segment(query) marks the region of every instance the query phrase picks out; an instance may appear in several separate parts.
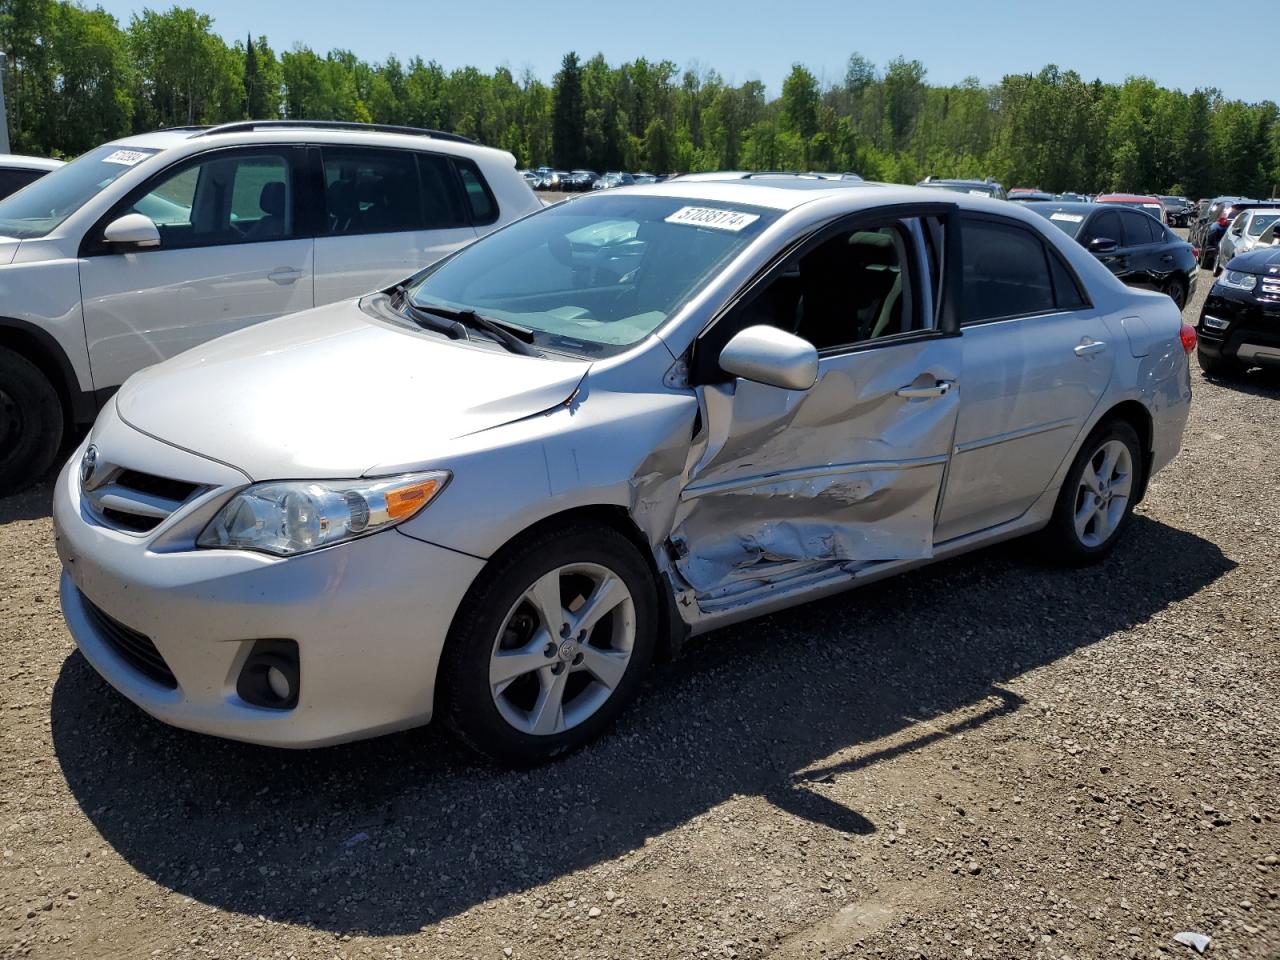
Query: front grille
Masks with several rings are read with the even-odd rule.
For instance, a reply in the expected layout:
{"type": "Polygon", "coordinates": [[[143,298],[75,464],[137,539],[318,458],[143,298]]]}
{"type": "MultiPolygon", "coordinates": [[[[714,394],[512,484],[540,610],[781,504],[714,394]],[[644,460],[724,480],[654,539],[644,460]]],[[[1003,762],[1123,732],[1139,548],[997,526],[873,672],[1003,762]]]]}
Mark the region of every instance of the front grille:
{"type": "Polygon", "coordinates": [[[115,478],[115,483],[125,488],[179,502],[185,501],[198,489],[198,485],[178,480],[148,474],[126,469],[115,478]]]}
{"type": "Polygon", "coordinates": [[[205,489],[198,484],[124,468],[108,474],[105,482],[84,491],[85,498],[92,509],[106,524],[128,533],[143,534],[157,527],[184,504],[205,489]]]}
{"type": "Polygon", "coordinates": [[[81,598],[88,616],[106,643],[131,666],[150,679],[170,689],[177,689],[177,680],[150,638],[108,616],[81,592],[81,598]]]}

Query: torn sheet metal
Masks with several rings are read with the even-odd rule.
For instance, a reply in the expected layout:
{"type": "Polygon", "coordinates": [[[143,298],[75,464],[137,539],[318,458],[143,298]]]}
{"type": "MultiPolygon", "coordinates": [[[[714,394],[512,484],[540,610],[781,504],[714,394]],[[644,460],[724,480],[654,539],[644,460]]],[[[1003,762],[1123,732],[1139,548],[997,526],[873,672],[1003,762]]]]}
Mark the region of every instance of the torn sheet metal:
{"type": "Polygon", "coordinates": [[[671,536],[676,569],[704,607],[755,584],[806,575],[816,567],[842,566],[851,570],[873,562],[931,557],[935,511],[954,431],[959,392],[952,390],[924,401],[899,397],[901,386],[956,380],[958,349],[953,340],[933,340],[823,359],[818,382],[808,392],[788,391],[739,380],[733,385],[700,388],[703,441],[691,448],[687,483],[681,492],[671,536]]]}

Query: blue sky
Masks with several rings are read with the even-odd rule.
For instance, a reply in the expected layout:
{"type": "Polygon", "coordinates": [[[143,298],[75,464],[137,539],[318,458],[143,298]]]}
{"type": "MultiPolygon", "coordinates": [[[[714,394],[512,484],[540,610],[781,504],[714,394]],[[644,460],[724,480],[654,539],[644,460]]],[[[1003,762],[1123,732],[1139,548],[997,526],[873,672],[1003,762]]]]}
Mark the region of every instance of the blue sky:
{"type": "MultiPolygon", "coordinates": [[[[451,68],[472,64],[488,71],[500,64],[550,80],[567,49],[586,57],[601,51],[612,64],[642,56],[713,69],[734,83],[760,78],[775,95],[792,62],[800,61],[829,83],[841,80],[849,53],[856,50],[880,66],[898,54],[924,62],[931,83],[956,83],[970,74],[991,82],[1007,73],[1032,72],[1049,63],[1114,82],[1139,73],[1170,87],[1218,86],[1230,98],[1280,101],[1280,75],[1269,69],[1231,69],[1222,58],[1206,55],[1206,31],[1216,20],[1212,5],[1186,0],[1076,0],[1054,3],[1032,0],[885,0],[875,2],[770,0],[642,0],[638,2],[511,2],[507,0],[365,0],[181,0],[213,16],[215,29],[229,38],[265,34],[278,52],[300,42],[320,52],[342,46],[371,61],[395,52],[402,60],[417,54],[451,68]]],[[[124,23],[145,6],[166,9],[170,1],[96,0],[124,23]]]]}

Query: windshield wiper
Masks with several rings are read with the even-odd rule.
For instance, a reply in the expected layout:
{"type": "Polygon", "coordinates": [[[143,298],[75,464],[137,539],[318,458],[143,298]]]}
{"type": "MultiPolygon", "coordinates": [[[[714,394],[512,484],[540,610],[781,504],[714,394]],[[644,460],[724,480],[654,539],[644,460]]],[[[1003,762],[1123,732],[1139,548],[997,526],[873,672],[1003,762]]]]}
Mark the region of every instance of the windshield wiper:
{"type": "Polygon", "coordinates": [[[541,356],[540,352],[530,346],[534,335],[532,330],[485,316],[471,309],[462,309],[442,306],[416,304],[406,294],[405,303],[416,313],[425,313],[486,333],[512,352],[527,356],[541,356]]]}
{"type": "Polygon", "coordinates": [[[413,303],[404,284],[400,284],[393,288],[388,300],[393,311],[407,317],[419,326],[444,334],[452,339],[468,339],[469,337],[465,326],[455,320],[424,311],[413,303]]]}

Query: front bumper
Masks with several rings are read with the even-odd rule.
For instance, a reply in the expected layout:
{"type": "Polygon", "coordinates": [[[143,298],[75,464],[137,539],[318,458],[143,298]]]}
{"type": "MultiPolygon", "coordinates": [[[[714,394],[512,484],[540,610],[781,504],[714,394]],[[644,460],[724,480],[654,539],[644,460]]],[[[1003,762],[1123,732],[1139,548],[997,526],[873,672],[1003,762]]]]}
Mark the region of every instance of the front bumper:
{"type": "Polygon", "coordinates": [[[1233,293],[1224,293],[1219,285],[1208,294],[1197,325],[1198,348],[1204,355],[1217,359],[1234,360],[1246,365],[1280,366],[1280,300],[1263,300],[1243,291],[1239,297],[1233,293]],[[1227,321],[1228,329],[1222,330],[1205,325],[1205,315],[1227,321]]]}
{"type": "MultiPolygon", "coordinates": [[[[157,719],[186,729],[260,744],[288,747],[321,746],[422,724],[431,719],[437,663],[457,607],[484,561],[390,531],[284,560],[246,551],[188,549],[115,530],[100,523],[80,498],[79,450],[57,478],[53,512],[58,552],[64,566],[59,590],[67,626],[86,660],[116,689],[157,719]],[[239,698],[236,681],[255,639],[292,639],[298,644],[300,693],[296,707],[284,710],[254,706],[239,698]],[[86,601],[128,628],[149,638],[177,681],[173,689],[146,676],[115,646],[86,601]]],[[[158,442],[138,434],[140,444],[158,442]]]]}

